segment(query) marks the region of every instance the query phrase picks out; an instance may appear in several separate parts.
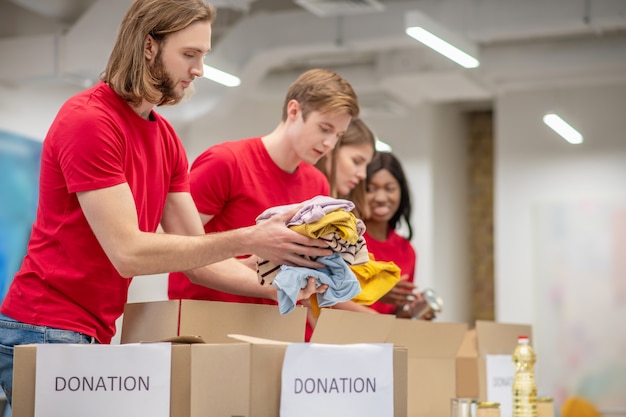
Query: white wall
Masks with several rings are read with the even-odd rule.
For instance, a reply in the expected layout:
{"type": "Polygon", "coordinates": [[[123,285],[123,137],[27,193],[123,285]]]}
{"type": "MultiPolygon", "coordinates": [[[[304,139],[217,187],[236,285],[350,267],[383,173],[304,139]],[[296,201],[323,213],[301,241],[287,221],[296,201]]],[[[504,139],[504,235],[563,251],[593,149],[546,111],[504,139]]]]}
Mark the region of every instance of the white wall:
{"type": "Polygon", "coordinates": [[[539,391],[555,397],[558,404],[568,395],[580,395],[590,400],[608,416],[610,410],[626,410],[626,370],[624,321],[626,317],[626,268],[624,263],[626,234],[626,122],[623,110],[626,106],[626,85],[613,85],[570,89],[558,92],[512,93],[498,98],[496,109],[495,270],[496,274],[496,317],[501,322],[532,323],[534,343],[538,353],[537,378],[539,391]],[[542,124],[542,114],[548,110],[556,110],[585,135],[585,143],[575,146],[567,143],[542,124]]]}
{"type": "Polygon", "coordinates": [[[423,104],[409,110],[408,114],[402,118],[365,116],[364,119],[382,139],[392,145],[393,151],[401,160],[406,171],[411,189],[413,205],[412,222],[414,230],[413,243],[418,253],[416,280],[421,288],[434,288],[444,300],[444,309],[438,320],[445,321],[469,321],[470,317],[468,259],[466,254],[467,234],[465,221],[467,192],[466,169],[466,135],[463,114],[459,106],[449,105],[423,104]]]}
{"type": "Polygon", "coordinates": [[[533,273],[531,212],[536,204],[547,201],[615,200],[626,198],[626,120],[623,110],[626,106],[626,85],[590,87],[556,92],[519,93],[503,95],[496,103],[496,162],[495,219],[496,315],[499,321],[527,323],[541,319],[533,317],[532,306],[534,302],[532,282],[533,273]],[[585,135],[585,143],[574,146],[565,142],[542,123],[542,115],[549,110],[557,110],[585,135]]]}
{"type": "Polygon", "coordinates": [[[59,108],[68,97],[82,89],[81,87],[75,87],[57,86],[46,83],[38,84],[36,83],[28,87],[17,87],[0,84],[0,129],[30,137],[42,141],[59,108]]]}

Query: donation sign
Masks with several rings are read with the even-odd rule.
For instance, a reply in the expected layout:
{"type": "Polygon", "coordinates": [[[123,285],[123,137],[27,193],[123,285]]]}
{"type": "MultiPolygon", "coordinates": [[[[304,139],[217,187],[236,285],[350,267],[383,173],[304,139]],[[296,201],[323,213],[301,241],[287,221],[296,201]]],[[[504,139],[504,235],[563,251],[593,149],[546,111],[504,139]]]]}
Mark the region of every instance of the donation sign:
{"type": "Polygon", "coordinates": [[[293,343],[288,346],[285,353],[282,372],[280,417],[344,417],[349,416],[370,417],[394,417],[393,344],[357,344],[339,345],[308,343],[293,343]]]}
{"type": "Polygon", "coordinates": [[[112,416],[121,417],[144,415],[154,417],[168,417],[170,412],[171,343],[148,343],[146,344],[102,345],[92,344],[47,344],[37,345],[36,362],[35,417],[108,417],[112,416]]]}
{"type": "Polygon", "coordinates": [[[500,403],[501,416],[508,416],[512,415],[512,387],[515,374],[515,370],[511,355],[497,354],[486,355],[486,381],[487,401],[500,403]]]}

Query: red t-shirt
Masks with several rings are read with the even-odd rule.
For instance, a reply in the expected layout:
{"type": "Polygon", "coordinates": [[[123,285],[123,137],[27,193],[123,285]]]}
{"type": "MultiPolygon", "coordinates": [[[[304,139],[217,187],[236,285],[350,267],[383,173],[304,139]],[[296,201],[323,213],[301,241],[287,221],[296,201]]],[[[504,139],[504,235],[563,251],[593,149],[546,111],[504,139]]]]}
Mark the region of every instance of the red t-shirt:
{"type": "Polygon", "coordinates": [[[128,183],[135,201],[140,229],[147,232],[155,232],[160,221],[168,192],[189,192],[188,163],[184,149],[179,139],[167,121],[153,112],[154,120],[149,121],[142,118],[116,93],[105,83],[101,83],[71,98],[62,106],[43,143],[40,183],[39,204],[26,255],[21,268],[15,276],[1,308],[3,314],[26,323],[70,330],[93,336],[102,343],[109,343],[115,332],[115,320],[122,314],[131,280],[120,276],[105,254],[88,224],[79,204],[76,193],[128,183]]]}
{"type": "MultiPolygon", "coordinates": [[[[368,252],[372,253],[377,261],[393,262],[401,269],[401,276],[408,275],[408,281],[413,283],[417,259],[416,252],[409,241],[395,232],[393,229],[389,229],[387,240],[383,241],[376,240],[366,233],[364,235],[367,244],[368,252]]],[[[373,303],[370,307],[383,314],[394,314],[396,309],[394,305],[384,303],[380,301],[373,303]]]]}
{"type": "MultiPolygon", "coordinates": [[[[236,141],[226,142],[213,146],[200,155],[193,163],[190,172],[191,192],[200,213],[214,216],[205,226],[205,233],[220,232],[253,225],[257,216],[270,207],[298,203],[320,195],[329,195],[329,185],[325,176],[315,167],[306,163],[300,163],[295,173],[284,172],[270,157],[260,137],[236,141]]],[[[168,294],[170,299],[195,299],[263,304],[275,304],[272,300],[229,294],[191,283],[183,273],[174,273],[169,276],[168,294]]]]}

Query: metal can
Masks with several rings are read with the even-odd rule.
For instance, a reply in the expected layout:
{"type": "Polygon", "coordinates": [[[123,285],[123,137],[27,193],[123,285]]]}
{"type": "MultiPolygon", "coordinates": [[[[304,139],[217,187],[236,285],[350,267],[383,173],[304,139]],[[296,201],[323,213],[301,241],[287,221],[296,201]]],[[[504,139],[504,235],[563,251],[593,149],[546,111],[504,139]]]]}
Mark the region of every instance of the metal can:
{"type": "Polygon", "coordinates": [[[476,405],[476,417],[500,417],[500,403],[496,402],[478,402],[476,405]]]}
{"type": "Polygon", "coordinates": [[[413,318],[419,319],[429,313],[438,313],[442,311],[443,305],[443,300],[437,294],[433,289],[428,288],[423,291],[423,299],[424,303],[423,307],[414,314],[413,318]]]}
{"type": "Polygon", "coordinates": [[[451,417],[473,417],[473,413],[472,411],[473,405],[475,401],[471,398],[451,398],[451,417]]]}
{"type": "Polygon", "coordinates": [[[550,397],[539,397],[536,399],[537,413],[537,417],[554,417],[554,408],[553,399],[550,397]]]}

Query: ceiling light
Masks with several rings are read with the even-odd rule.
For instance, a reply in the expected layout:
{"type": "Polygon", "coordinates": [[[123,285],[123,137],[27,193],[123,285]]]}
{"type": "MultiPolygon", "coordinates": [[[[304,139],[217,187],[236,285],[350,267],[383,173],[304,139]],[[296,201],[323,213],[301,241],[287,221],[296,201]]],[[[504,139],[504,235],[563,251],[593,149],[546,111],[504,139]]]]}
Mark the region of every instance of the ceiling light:
{"type": "Polygon", "coordinates": [[[294,3],[306,9],[310,12],[318,16],[323,17],[353,15],[363,13],[384,11],[384,5],[376,0],[294,0],[294,3]]]}
{"type": "Polygon", "coordinates": [[[235,76],[215,68],[208,65],[204,64],[203,69],[203,77],[224,85],[228,87],[235,87],[241,85],[241,80],[235,76]]]}
{"type": "Polygon", "coordinates": [[[583,142],[583,138],[582,134],[575,129],[559,116],[553,113],[549,113],[543,116],[544,123],[552,129],[563,138],[567,141],[572,144],[579,144],[583,142]]]}
{"type": "Polygon", "coordinates": [[[476,68],[480,64],[477,58],[477,47],[457,34],[434,21],[418,11],[408,11],[405,17],[406,23],[405,33],[410,36],[451,60],[466,68],[476,68]]]}
{"type": "Polygon", "coordinates": [[[375,147],[376,151],[381,152],[390,152],[392,151],[392,147],[390,145],[383,141],[378,138],[376,138],[375,143],[375,147]]]}

